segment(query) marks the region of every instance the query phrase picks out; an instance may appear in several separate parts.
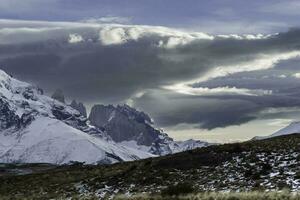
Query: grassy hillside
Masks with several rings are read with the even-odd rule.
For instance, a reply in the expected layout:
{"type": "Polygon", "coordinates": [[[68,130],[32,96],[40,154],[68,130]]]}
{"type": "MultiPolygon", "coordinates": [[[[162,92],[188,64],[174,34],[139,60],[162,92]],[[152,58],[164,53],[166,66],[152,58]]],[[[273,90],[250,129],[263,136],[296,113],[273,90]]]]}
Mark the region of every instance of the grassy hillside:
{"type": "Polygon", "coordinates": [[[131,197],[119,196],[114,199],[119,200],[298,200],[300,199],[300,195],[298,194],[293,194],[287,191],[283,191],[285,192],[253,192],[225,193],[220,193],[215,192],[211,193],[206,193],[190,194],[173,197],[168,196],[156,195],[136,195],[131,197]]]}
{"type": "Polygon", "coordinates": [[[296,134],[259,141],[253,141],[241,143],[212,146],[158,158],[152,158],[140,161],[120,163],[107,166],[89,166],[77,164],[70,166],[53,166],[44,164],[9,166],[0,165],[0,199],[12,197],[13,198],[34,197],[43,199],[48,198],[52,198],[81,197],[85,196],[94,197],[107,197],[118,194],[140,194],[144,192],[159,195],[161,194],[165,196],[189,193],[194,193],[212,191],[233,191],[237,192],[248,191],[272,191],[285,189],[291,191],[300,191],[300,134],[296,134]],[[21,173],[24,171],[28,173],[21,173]]]}

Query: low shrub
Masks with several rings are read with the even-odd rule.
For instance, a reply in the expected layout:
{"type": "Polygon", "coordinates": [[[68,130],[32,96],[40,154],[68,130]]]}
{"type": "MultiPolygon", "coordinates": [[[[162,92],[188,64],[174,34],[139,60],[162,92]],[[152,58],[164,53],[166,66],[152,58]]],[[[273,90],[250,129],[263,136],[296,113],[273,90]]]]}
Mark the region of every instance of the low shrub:
{"type": "Polygon", "coordinates": [[[162,196],[176,196],[188,194],[193,193],[195,191],[193,187],[190,183],[184,182],[183,183],[179,183],[175,185],[171,185],[169,186],[161,192],[162,196]]]}

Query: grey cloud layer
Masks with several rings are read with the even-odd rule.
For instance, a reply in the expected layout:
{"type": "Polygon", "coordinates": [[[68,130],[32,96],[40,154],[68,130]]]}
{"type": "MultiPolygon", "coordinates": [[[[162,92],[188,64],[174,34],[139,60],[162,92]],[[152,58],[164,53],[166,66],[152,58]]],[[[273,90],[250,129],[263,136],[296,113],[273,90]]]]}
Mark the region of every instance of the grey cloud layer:
{"type": "Polygon", "coordinates": [[[275,0],[263,1],[255,0],[245,3],[244,1],[228,0],[221,1],[219,0],[201,1],[197,0],[190,0],[186,1],[178,0],[151,1],[145,0],[114,0],[114,2],[107,0],[12,0],[0,0],[0,18],[18,19],[58,21],[76,21],[91,18],[100,18],[104,16],[118,16],[132,18],[134,24],[141,24],[162,25],[176,27],[183,27],[213,33],[256,33],[257,31],[267,33],[275,31],[281,31],[290,27],[299,26],[298,13],[299,3],[297,0],[275,0]]]}
{"type": "Polygon", "coordinates": [[[158,124],[164,127],[169,127],[180,124],[190,124],[195,128],[199,128],[212,129],[218,127],[225,127],[231,125],[239,125],[255,118],[254,114],[258,107],[256,104],[246,100],[220,98],[198,97],[189,96],[171,93],[164,91],[152,91],[135,100],[135,106],[148,110],[158,124]]]}
{"type": "MultiPolygon", "coordinates": [[[[249,62],[251,66],[243,70],[250,71],[252,62],[266,55],[271,58],[300,50],[300,30],[294,29],[287,32],[267,37],[242,36],[213,36],[202,33],[192,33],[161,27],[112,25],[107,25],[76,23],[66,23],[18,22],[0,21],[1,26],[0,33],[0,64],[1,68],[20,78],[37,84],[51,91],[57,88],[63,89],[68,96],[92,103],[99,102],[111,103],[126,102],[129,98],[137,106],[152,114],[158,123],[165,126],[169,126],[184,123],[199,124],[199,127],[211,129],[217,127],[222,127],[234,124],[240,124],[255,118],[257,113],[265,108],[274,107],[298,106],[298,99],[294,96],[285,99],[279,92],[273,95],[254,96],[236,95],[227,96],[221,95],[212,97],[178,94],[174,91],[167,91],[160,88],[165,85],[170,85],[199,78],[216,69],[220,69],[230,72],[234,72],[233,66],[238,66],[249,62]],[[76,34],[77,39],[70,43],[70,34],[76,34]],[[134,97],[138,92],[142,92],[145,94],[134,97]]],[[[224,81],[217,78],[207,82],[201,83],[196,87],[218,87],[225,86],[254,89],[265,89],[264,83],[243,81],[231,82],[225,77],[224,81]]],[[[264,69],[265,63],[259,63],[260,66],[253,66],[253,69],[264,69]]],[[[295,81],[295,87],[297,88],[299,82],[295,81]]]]}

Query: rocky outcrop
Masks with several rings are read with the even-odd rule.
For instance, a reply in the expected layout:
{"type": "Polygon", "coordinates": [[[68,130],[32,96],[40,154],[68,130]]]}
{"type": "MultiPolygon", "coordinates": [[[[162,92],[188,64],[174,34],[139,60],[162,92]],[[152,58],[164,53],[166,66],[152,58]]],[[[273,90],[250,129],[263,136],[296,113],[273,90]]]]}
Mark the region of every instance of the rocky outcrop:
{"type": "Polygon", "coordinates": [[[16,129],[20,127],[20,120],[18,116],[11,110],[9,104],[2,99],[0,99],[0,128],[1,130],[10,128],[14,128],[16,129]]]}
{"type": "Polygon", "coordinates": [[[89,119],[92,125],[96,127],[100,128],[106,132],[115,142],[119,142],[130,147],[141,148],[141,145],[148,152],[155,155],[163,155],[175,153],[195,148],[202,147],[210,145],[205,142],[195,140],[191,140],[179,142],[175,141],[165,133],[160,130],[155,128],[153,122],[149,116],[143,112],[138,111],[135,109],[127,105],[118,106],[108,105],[96,105],[92,107],[89,119]]]}
{"type": "Polygon", "coordinates": [[[104,128],[109,136],[115,141],[118,142],[133,140],[137,142],[138,145],[144,145],[149,146],[160,136],[160,132],[151,126],[152,122],[150,117],[146,114],[137,110],[126,105],[121,106],[119,105],[115,107],[111,105],[106,106],[104,105],[96,105],[92,107],[89,119],[92,125],[104,128]]]}
{"type": "Polygon", "coordinates": [[[71,107],[77,110],[85,117],[87,117],[87,113],[86,108],[83,103],[79,102],[77,104],[76,100],[73,100],[70,105],[71,107]]]}

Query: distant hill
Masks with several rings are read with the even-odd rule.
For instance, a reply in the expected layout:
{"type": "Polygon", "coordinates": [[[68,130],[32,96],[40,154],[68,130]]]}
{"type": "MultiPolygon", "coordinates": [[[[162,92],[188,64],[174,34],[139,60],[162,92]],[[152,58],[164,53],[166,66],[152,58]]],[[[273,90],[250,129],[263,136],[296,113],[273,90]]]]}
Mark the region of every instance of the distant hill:
{"type": "Polygon", "coordinates": [[[254,140],[266,139],[269,138],[276,137],[280,136],[300,133],[300,122],[293,122],[291,123],[287,126],[283,128],[268,136],[257,136],[252,139],[254,140]]]}

